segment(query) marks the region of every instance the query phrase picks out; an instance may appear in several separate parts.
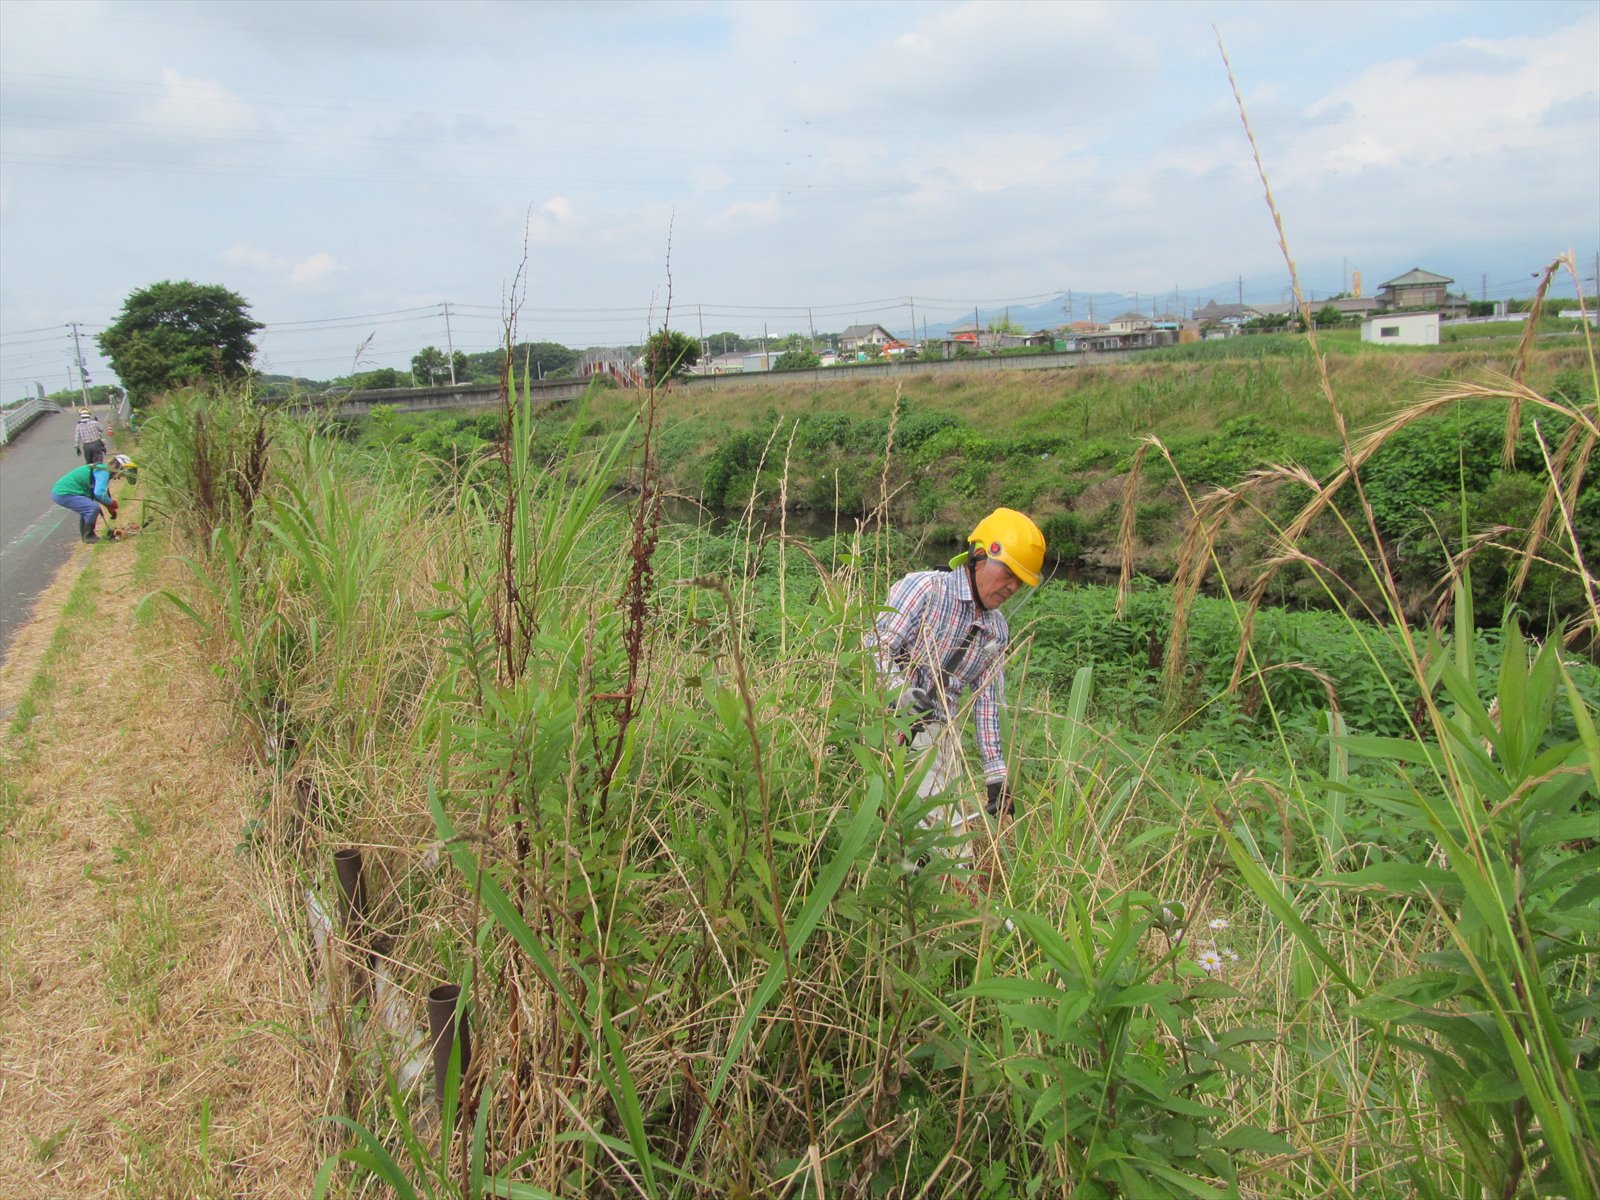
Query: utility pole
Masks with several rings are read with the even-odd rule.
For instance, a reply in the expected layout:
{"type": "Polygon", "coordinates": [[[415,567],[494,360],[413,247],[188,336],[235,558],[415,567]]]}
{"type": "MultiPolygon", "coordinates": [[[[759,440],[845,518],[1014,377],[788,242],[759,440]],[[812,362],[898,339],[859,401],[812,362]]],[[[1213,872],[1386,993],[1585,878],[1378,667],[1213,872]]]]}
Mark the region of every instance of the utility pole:
{"type": "Polygon", "coordinates": [[[88,388],[88,378],[82,355],[79,337],[79,324],[76,320],[68,323],[71,329],[75,348],[76,362],[82,393],[84,406],[87,410],[90,406],[88,388]]]}
{"type": "Polygon", "coordinates": [[[1069,323],[1072,322],[1074,315],[1074,305],[1072,289],[1068,288],[1067,295],[1066,313],[1069,323]]]}
{"type": "Polygon", "coordinates": [[[810,340],[809,345],[809,349],[814,353],[816,349],[816,338],[812,314],[812,310],[808,307],[808,327],[810,340]]]}
{"type": "Polygon", "coordinates": [[[1484,272],[1481,277],[1480,294],[1480,300],[1486,301],[1487,297],[1487,276],[1484,272]]]}
{"type": "Polygon", "coordinates": [[[911,330],[910,339],[913,344],[916,340],[916,333],[917,323],[915,313],[914,297],[908,296],[908,302],[910,306],[911,330]]]}
{"type": "Polygon", "coordinates": [[[1238,302],[1241,307],[1243,306],[1242,275],[1238,279],[1238,302]]]}
{"type": "Polygon", "coordinates": [[[450,324],[449,302],[442,302],[447,334],[447,351],[449,358],[449,373],[452,387],[457,385],[454,367],[454,360],[453,341],[450,324]]]}
{"type": "Polygon", "coordinates": [[[702,306],[697,304],[697,315],[702,355],[708,359],[711,357],[708,345],[705,338],[704,331],[702,306]]]}
{"type": "Polygon", "coordinates": [[[764,320],[763,327],[762,346],[763,370],[770,370],[770,362],[767,350],[768,327],[764,320]]]}

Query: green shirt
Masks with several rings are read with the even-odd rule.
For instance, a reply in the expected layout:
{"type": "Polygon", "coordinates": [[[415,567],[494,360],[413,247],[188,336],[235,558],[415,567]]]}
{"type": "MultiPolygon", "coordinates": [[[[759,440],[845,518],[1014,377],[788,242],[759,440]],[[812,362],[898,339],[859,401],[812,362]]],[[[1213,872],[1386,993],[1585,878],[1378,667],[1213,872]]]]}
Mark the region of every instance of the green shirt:
{"type": "Polygon", "coordinates": [[[103,464],[87,464],[76,468],[59,479],[52,487],[52,495],[76,495],[91,498],[101,503],[109,504],[112,498],[109,491],[110,471],[103,464]]]}

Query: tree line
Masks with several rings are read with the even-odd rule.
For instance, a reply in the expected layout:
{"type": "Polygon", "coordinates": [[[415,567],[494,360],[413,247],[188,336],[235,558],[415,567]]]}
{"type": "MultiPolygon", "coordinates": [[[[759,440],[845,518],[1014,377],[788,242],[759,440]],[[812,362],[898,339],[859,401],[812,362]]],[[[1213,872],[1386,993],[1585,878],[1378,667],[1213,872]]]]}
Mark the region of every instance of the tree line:
{"type": "MultiPolygon", "coordinates": [[[[412,356],[408,369],[387,367],[353,371],[327,380],[253,372],[254,338],[265,326],[251,316],[248,300],[223,286],[171,280],[153,284],[129,294],[117,319],[95,339],[136,406],[171,388],[205,382],[238,383],[250,378],[261,395],[343,388],[366,390],[437,385],[441,383],[494,383],[503,377],[508,352],[502,347],[468,354],[427,345],[412,356]]],[[[703,356],[769,350],[788,366],[815,365],[814,345],[836,345],[839,334],[753,338],[722,330],[697,339],[681,332],[661,330],[644,344],[621,347],[630,358],[642,357],[652,381],[685,372],[703,356]]],[[[584,351],[549,341],[517,342],[510,351],[518,370],[536,378],[564,378],[575,373],[584,351]]]]}

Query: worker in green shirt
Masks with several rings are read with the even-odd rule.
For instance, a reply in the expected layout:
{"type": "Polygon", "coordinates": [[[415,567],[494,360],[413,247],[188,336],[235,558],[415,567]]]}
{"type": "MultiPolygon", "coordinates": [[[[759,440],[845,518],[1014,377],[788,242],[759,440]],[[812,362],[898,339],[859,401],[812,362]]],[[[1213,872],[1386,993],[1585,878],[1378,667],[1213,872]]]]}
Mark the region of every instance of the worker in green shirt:
{"type": "Polygon", "coordinates": [[[111,481],[122,477],[125,472],[136,466],[126,455],[114,455],[109,461],[86,464],[66,473],[51,488],[51,498],[53,502],[76,513],[79,518],[80,536],[85,543],[96,543],[99,539],[95,531],[102,508],[114,520],[118,513],[117,503],[110,491],[111,481]]]}

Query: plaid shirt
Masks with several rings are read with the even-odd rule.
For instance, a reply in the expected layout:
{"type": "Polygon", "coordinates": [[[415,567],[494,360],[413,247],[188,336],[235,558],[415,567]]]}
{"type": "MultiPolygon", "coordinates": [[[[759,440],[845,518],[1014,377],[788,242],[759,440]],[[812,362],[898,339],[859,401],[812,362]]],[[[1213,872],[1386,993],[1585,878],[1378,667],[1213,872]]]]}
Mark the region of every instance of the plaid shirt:
{"type": "Polygon", "coordinates": [[[74,433],[75,447],[81,449],[86,443],[103,442],[104,438],[104,429],[96,419],[79,419],[75,427],[74,433]]]}
{"type": "Polygon", "coordinates": [[[949,720],[963,695],[974,692],[973,710],[975,731],[986,783],[1004,781],[1008,773],[1001,749],[999,709],[1004,700],[1003,659],[1010,635],[1006,619],[996,610],[983,610],[976,605],[965,566],[945,571],[916,572],[892,585],[886,606],[865,642],[875,652],[879,674],[887,686],[897,691],[908,686],[922,688],[936,698],[944,719],[949,720]]]}

